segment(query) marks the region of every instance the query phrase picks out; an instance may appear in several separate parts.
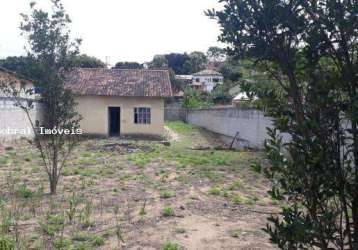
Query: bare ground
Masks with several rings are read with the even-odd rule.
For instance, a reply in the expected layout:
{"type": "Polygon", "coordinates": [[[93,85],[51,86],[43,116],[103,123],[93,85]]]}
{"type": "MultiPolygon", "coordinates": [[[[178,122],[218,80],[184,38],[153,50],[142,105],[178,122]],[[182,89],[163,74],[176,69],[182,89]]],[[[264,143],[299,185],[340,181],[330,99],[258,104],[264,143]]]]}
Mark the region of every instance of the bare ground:
{"type": "Polygon", "coordinates": [[[252,169],[251,165],[265,164],[262,153],[246,151],[232,152],[209,150],[192,150],[193,147],[218,146],[222,143],[210,132],[178,123],[170,123],[166,129],[167,136],[171,143],[168,147],[155,142],[112,139],[90,140],[82,142],[71,159],[59,184],[58,194],[54,197],[47,195],[47,177],[43,172],[38,154],[32,146],[25,142],[15,145],[13,149],[4,150],[0,158],[0,185],[3,204],[2,215],[12,210],[13,223],[8,232],[3,232],[9,239],[19,238],[17,245],[21,245],[25,249],[191,249],[275,249],[262,229],[266,226],[268,214],[278,212],[278,204],[270,199],[267,194],[269,183],[262,174],[252,169]],[[74,215],[74,219],[71,223],[68,215],[70,210],[72,196],[78,200],[74,215]]]}

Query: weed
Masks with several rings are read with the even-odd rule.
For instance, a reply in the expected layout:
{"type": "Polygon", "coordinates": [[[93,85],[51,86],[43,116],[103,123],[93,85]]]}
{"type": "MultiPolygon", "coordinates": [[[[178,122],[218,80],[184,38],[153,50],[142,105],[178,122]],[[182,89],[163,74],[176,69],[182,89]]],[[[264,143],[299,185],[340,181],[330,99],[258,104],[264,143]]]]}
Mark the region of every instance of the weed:
{"type": "Polygon", "coordinates": [[[166,199],[171,198],[175,196],[175,193],[171,191],[162,191],[160,195],[160,198],[166,199]]]}
{"type": "Polygon", "coordinates": [[[69,207],[67,211],[66,212],[67,216],[69,220],[70,224],[72,224],[76,215],[77,208],[78,202],[79,204],[78,199],[75,193],[76,192],[72,192],[72,195],[70,199],[69,200],[69,207]]]}
{"type": "Polygon", "coordinates": [[[55,239],[53,245],[54,245],[54,249],[59,250],[68,249],[72,249],[71,246],[71,241],[67,239],[59,238],[57,239],[55,239]]]}
{"type": "Polygon", "coordinates": [[[143,205],[140,209],[139,215],[140,214],[142,216],[144,216],[146,213],[146,209],[145,211],[146,205],[146,201],[145,199],[143,205]]]}
{"type": "Polygon", "coordinates": [[[92,200],[86,200],[85,205],[81,213],[82,216],[81,217],[82,226],[85,228],[88,228],[94,226],[94,222],[91,219],[93,205],[92,200]]]}
{"type": "Polygon", "coordinates": [[[221,188],[217,187],[212,187],[209,191],[210,194],[212,195],[219,196],[220,195],[222,191],[221,188]]]}
{"type": "Polygon", "coordinates": [[[231,236],[235,238],[239,238],[241,234],[241,230],[239,229],[235,229],[237,230],[233,230],[231,233],[231,236]]]}
{"type": "Polygon", "coordinates": [[[1,235],[0,236],[0,249],[3,250],[14,250],[15,248],[15,242],[11,239],[5,236],[1,235]]]}
{"type": "Polygon", "coordinates": [[[13,224],[13,219],[11,211],[10,211],[6,208],[3,206],[2,205],[1,212],[1,226],[0,224],[1,233],[2,233],[6,234],[10,232],[12,224],[13,224]]]}
{"type": "Polygon", "coordinates": [[[99,236],[94,236],[92,240],[92,245],[96,247],[103,246],[105,243],[105,241],[103,237],[99,236]]]}
{"type": "Polygon", "coordinates": [[[176,228],[175,231],[176,234],[182,234],[186,233],[186,229],[182,228],[176,228]]]}
{"type": "Polygon", "coordinates": [[[28,188],[24,183],[23,185],[21,185],[17,192],[19,197],[22,198],[26,199],[31,198],[34,196],[34,192],[33,192],[29,189],[28,188]]]}
{"type": "Polygon", "coordinates": [[[50,215],[50,214],[46,216],[45,220],[40,221],[39,224],[42,231],[45,235],[51,236],[55,236],[56,233],[60,232],[63,228],[65,221],[64,217],[62,214],[56,215],[50,215]]]}
{"type": "Polygon", "coordinates": [[[254,163],[253,164],[252,163],[250,167],[252,170],[253,171],[257,173],[261,173],[262,168],[260,164],[254,163]]]}
{"type": "Polygon", "coordinates": [[[233,198],[232,200],[234,204],[239,205],[243,203],[244,201],[242,197],[240,196],[242,195],[236,194],[233,198]]]}
{"type": "Polygon", "coordinates": [[[166,122],[166,126],[172,130],[178,133],[183,134],[187,134],[193,132],[193,128],[194,130],[196,127],[192,125],[186,123],[180,122],[166,122]]]}
{"type": "Polygon", "coordinates": [[[166,242],[162,247],[161,249],[164,250],[179,250],[180,248],[179,244],[170,242],[166,242]]]}
{"type": "Polygon", "coordinates": [[[242,183],[238,180],[237,180],[231,184],[228,188],[228,189],[232,191],[235,190],[240,190],[238,189],[242,188],[242,183]]]}
{"type": "Polygon", "coordinates": [[[162,211],[163,216],[165,217],[169,217],[174,216],[174,209],[170,207],[164,207],[162,211]]]}

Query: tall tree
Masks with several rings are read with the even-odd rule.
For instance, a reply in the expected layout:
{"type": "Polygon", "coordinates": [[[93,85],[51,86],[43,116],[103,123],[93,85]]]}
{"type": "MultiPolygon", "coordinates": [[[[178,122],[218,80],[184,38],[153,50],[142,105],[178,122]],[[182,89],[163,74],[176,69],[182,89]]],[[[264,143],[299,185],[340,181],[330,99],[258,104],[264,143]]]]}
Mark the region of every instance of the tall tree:
{"type": "MultiPolygon", "coordinates": [[[[68,26],[71,22],[60,0],[51,0],[52,6],[52,12],[47,12],[36,7],[35,3],[30,3],[31,11],[31,15],[22,14],[23,20],[20,27],[23,35],[28,39],[29,56],[35,60],[37,72],[33,75],[36,76],[37,85],[42,89],[41,102],[44,108],[43,115],[44,124],[43,129],[54,131],[49,134],[36,128],[31,119],[35,135],[35,143],[39,150],[42,158],[44,167],[49,179],[51,194],[55,194],[57,190],[57,185],[60,179],[62,171],[65,166],[70,155],[78,142],[78,135],[74,135],[71,131],[77,131],[79,128],[80,117],[75,110],[76,104],[74,97],[70,91],[65,88],[65,81],[67,72],[71,70],[72,66],[71,59],[78,55],[80,40],[70,41],[70,32],[68,26]]],[[[32,102],[26,106],[22,106],[26,113],[32,106],[32,102]]]]}
{"type": "Polygon", "coordinates": [[[168,68],[168,61],[164,55],[155,55],[152,61],[148,63],[148,67],[152,69],[157,69],[168,68]]]}
{"type": "Polygon", "coordinates": [[[183,71],[185,71],[185,73],[190,74],[198,72],[206,68],[207,64],[208,61],[206,55],[202,52],[196,51],[189,54],[189,58],[183,65],[183,71]]]}
{"type": "Polygon", "coordinates": [[[269,89],[257,90],[257,94],[261,99],[269,116],[273,117],[274,129],[269,130],[270,139],[267,141],[266,148],[271,167],[267,169],[267,173],[274,183],[270,193],[274,199],[285,199],[286,205],[280,217],[271,217],[267,229],[272,241],[276,243],[283,249],[358,249],[358,94],[358,1],[321,0],[317,1],[295,0],[290,1],[278,0],[221,0],[225,7],[220,11],[211,10],[206,13],[210,16],[217,19],[222,28],[220,40],[230,45],[230,54],[240,58],[254,58],[257,66],[263,69],[274,82],[269,89]],[[278,132],[289,134],[290,140],[285,144],[278,132]]]}
{"type": "Polygon", "coordinates": [[[179,53],[172,53],[165,55],[165,57],[168,62],[168,65],[175,73],[179,75],[183,75],[188,74],[188,72],[185,68],[184,66],[186,62],[190,60],[190,58],[188,54],[186,53],[183,54],[179,53]]]}

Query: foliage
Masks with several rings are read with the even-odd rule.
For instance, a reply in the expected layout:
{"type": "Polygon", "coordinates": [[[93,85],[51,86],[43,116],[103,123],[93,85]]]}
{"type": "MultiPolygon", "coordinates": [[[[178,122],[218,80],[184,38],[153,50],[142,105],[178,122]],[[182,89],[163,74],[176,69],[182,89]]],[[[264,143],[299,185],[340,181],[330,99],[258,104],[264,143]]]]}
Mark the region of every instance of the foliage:
{"type": "Polygon", "coordinates": [[[0,235],[0,249],[3,250],[13,250],[15,249],[15,245],[14,241],[4,236],[0,235]]]}
{"type": "Polygon", "coordinates": [[[34,79],[34,72],[36,72],[36,65],[33,58],[30,56],[20,56],[18,57],[14,56],[10,56],[12,57],[8,57],[5,59],[1,59],[0,62],[0,67],[2,67],[10,71],[15,72],[20,75],[30,79],[34,79]]]}
{"type": "Polygon", "coordinates": [[[195,51],[189,54],[185,53],[181,54],[182,53],[173,53],[162,55],[156,55],[153,59],[148,65],[149,68],[158,69],[162,68],[169,69],[173,70],[174,73],[178,75],[186,75],[194,73],[205,69],[208,61],[206,56],[203,52],[195,51]]]}
{"type": "Polygon", "coordinates": [[[162,211],[163,216],[165,217],[169,217],[174,216],[174,209],[171,207],[167,207],[169,206],[165,207],[164,207],[162,211]]]}
{"type": "Polygon", "coordinates": [[[237,82],[242,76],[242,68],[241,64],[235,61],[230,58],[227,59],[229,60],[227,60],[221,64],[220,65],[218,68],[219,71],[223,76],[225,80],[233,82],[237,82]]]}
{"type": "Polygon", "coordinates": [[[269,85],[250,89],[260,100],[268,115],[273,116],[274,128],[269,130],[269,139],[266,145],[267,154],[272,166],[266,172],[273,182],[273,187],[270,193],[274,199],[283,198],[287,204],[280,217],[272,216],[266,230],[270,235],[273,242],[283,249],[309,249],[313,248],[328,249],[356,249],[358,244],[358,107],[357,103],[358,47],[358,17],[358,1],[335,1],[331,0],[315,1],[296,0],[292,1],[232,0],[223,0],[224,8],[220,11],[211,10],[206,13],[217,20],[222,27],[220,40],[230,45],[229,53],[237,58],[253,59],[258,69],[264,72],[269,85]],[[290,138],[289,142],[284,142],[280,133],[287,133],[290,138]]]}
{"type": "MultiPolygon", "coordinates": [[[[144,68],[143,64],[137,63],[139,62],[117,62],[113,68],[122,69],[142,69],[144,68]]],[[[161,68],[160,66],[159,68],[161,68]]]]}
{"type": "Polygon", "coordinates": [[[214,103],[217,104],[227,104],[232,102],[232,97],[229,92],[230,88],[229,89],[230,85],[225,83],[227,83],[227,81],[222,85],[217,85],[211,93],[210,93],[214,103]]]}
{"type": "Polygon", "coordinates": [[[171,122],[166,122],[166,126],[170,128],[172,130],[178,133],[183,134],[187,134],[192,133],[195,126],[190,124],[177,121],[169,121],[171,122]]]}
{"type": "Polygon", "coordinates": [[[167,199],[171,198],[175,196],[175,193],[172,191],[162,191],[160,195],[160,198],[167,199]]]}
{"type": "Polygon", "coordinates": [[[207,56],[209,60],[210,61],[216,64],[224,61],[226,57],[226,53],[224,49],[220,48],[221,47],[212,46],[211,48],[210,46],[207,52],[207,56]]]}
{"type": "Polygon", "coordinates": [[[190,74],[198,72],[206,68],[206,66],[208,62],[206,55],[202,52],[201,52],[196,51],[189,54],[189,58],[183,65],[185,73],[190,74]]]}
{"type": "MultiPolygon", "coordinates": [[[[78,47],[81,40],[71,41],[68,26],[71,21],[66,13],[60,0],[51,0],[53,5],[51,13],[36,8],[34,3],[30,3],[31,11],[30,15],[22,14],[23,20],[20,27],[23,35],[27,37],[29,45],[29,55],[34,61],[37,70],[35,75],[37,86],[41,88],[41,102],[44,108],[43,124],[40,125],[47,129],[67,129],[71,131],[79,129],[79,122],[81,118],[75,110],[76,103],[73,95],[65,86],[66,73],[72,69],[73,65],[73,60],[78,54],[78,47]]],[[[12,96],[16,99],[16,104],[22,108],[26,113],[32,126],[35,136],[35,144],[40,151],[46,173],[48,174],[51,194],[55,194],[62,171],[66,164],[68,158],[78,142],[78,136],[74,135],[64,135],[59,133],[48,135],[40,134],[36,124],[31,119],[29,113],[33,106],[31,98],[25,105],[18,97],[16,90],[12,89],[12,96]]]]}
{"type": "Polygon", "coordinates": [[[30,189],[24,184],[20,186],[17,193],[18,193],[18,196],[25,199],[31,198],[33,197],[35,193],[30,190],[30,189]]]}
{"type": "Polygon", "coordinates": [[[162,247],[161,249],[164,250],[179,250],[180,248],[180,246],[176,243],[166,242],[162,247]]]}
{"type": "Polygon", "coordinates": [[[212,101],[209,96],[205,93],[189,89],[185,91],[184,96],[184,101],[183,103],[184,107],[188,108],[189,109],[196,109],[207,108],[211,106],[212,105],[212,101]]]}
{"type": "Polygon", "coordinates": [[[167,58],[163,55],[156,55],[151,62],[148,63],[148,67],[152,69],[158,69],[167,68],[169,67],[167,58]]]}
{"type": "Polygon", "coordinates": [[[80,54],[82,55],[75,55],[70,59],[71,67],[86,68],[106,68],[106,64],[99,59],[95,57],[89,56],[85,54],[80,54]]]}

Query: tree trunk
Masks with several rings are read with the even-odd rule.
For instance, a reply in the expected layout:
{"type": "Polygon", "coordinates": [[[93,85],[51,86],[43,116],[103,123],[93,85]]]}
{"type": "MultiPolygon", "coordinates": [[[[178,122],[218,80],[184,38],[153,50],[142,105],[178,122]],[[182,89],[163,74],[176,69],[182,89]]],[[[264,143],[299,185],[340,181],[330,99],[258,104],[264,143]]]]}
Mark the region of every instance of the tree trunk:
{"type": "Polygon", "coordinates": [[[58,176],[57,172],[58,164],[58,154],[57,145],[54,145],[53,154],[52,170],[51,174],[50,183],[50,191],[51,195],[55,195],[57,190],[58,176]]]}

